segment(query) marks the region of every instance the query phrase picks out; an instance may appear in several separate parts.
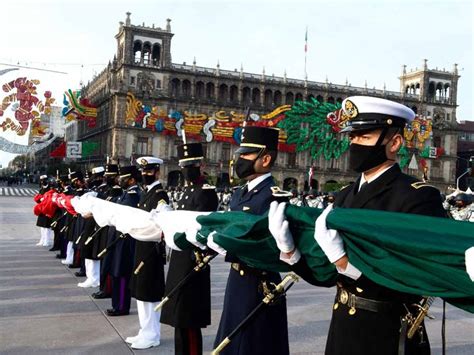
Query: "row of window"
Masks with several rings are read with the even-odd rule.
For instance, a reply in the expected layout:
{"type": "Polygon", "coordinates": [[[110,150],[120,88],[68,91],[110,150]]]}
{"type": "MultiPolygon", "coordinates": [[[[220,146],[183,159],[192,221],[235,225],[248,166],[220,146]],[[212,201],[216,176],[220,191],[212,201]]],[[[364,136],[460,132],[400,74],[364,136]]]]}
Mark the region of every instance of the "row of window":
{"type": "MultiPolygon", "coordinates": [[[[243,87],[240,93],[238,87],[234,85],[229,86],[225,84],[221,84],[216,88],[215,84],[211,82],[205,83],[201,81],[196,82],[193,93],[192,83],[188,80],[173,79],[170,83],[170,96],[176,98],[189,98],[194,96],[196,99],[211,100],[216,100],[222,102],[238,103],[240,94],[240,99],[243,104],[247,104],[262,105],[262,91],[258,88],[243,87]]],[[[263,105],[268,108],[285,104],[292,104],[296,101],[300,101],[304,99],[310,100],[314,98],[321,102],[324,102],[324,96],[310,94],[305,99],[303,93],[299,93],[287,92],[284,98],[281,91],[277,90],[273,91],[268,89],[263,92],[263,105]]],[[[330,103],[341,103],[343,99],[340,97],[335,98],[331,96],[326,101],[330,103]]]]}

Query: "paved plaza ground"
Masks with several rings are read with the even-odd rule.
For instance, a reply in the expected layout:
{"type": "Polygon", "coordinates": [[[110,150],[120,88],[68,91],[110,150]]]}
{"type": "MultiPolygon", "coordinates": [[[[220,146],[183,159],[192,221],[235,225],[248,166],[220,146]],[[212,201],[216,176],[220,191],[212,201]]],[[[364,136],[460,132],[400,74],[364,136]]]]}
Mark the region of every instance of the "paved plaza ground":
{"type": "MultiPolygon", "coordinates": [[[[130,316],[108,318],[103,312],[110,307],[110,299],[95,300],[89,296],[96,289],[80,289],[77,284],[85,279],[73,276],[74,271],[62,265],[55,257],[56,253],[35,245],[39,238],[39,230],[35,225],[36,219],[32,212],[33,202],[31,197],[18,196],[0,196],[0,354],[144,354],[173,354],[173,328],[162,325],[162,344],[157,348],[133,351],[123,340],[128,336],[136,335],[138,328],[138,319],[134,300],[130,316]]],[[[335,290],[313,287],[301,281],[290,290],[288,300],[289,333],[291,354],[323,354],[335,290]]],[[[472,354],[474,347],[474,316],[447,305],[447,354],[472,354]]],[[[220,316],[229,266],[220,257],[212,263],[212,325],[204,330],[204,353],[210,353],[213,342],[220,316]]],[[[426,321],[433,354],[441,354],[441,329],[442,303],[438,300],[431,309],[436,319],[426,321]]]]}

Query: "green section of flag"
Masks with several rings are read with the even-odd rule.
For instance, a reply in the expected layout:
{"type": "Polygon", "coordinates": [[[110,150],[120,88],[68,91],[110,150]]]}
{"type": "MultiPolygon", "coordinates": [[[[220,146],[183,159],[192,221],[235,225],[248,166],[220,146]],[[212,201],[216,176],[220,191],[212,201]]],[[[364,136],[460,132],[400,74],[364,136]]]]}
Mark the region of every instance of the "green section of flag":
{"type": "Polygon", "coordinates": [[[86,157],[93,155],[97,150],[99,146],[99,144],[95,142],[89,142],[85,141],[83,142],[82,143],[82,156],[83,158],[86,157]]]}
{"type": "MultiPolygon", "coordinates": [[[[337,208],[330,213],[327,218],[328,227],[339,231],[344,241],[346,251],[351,261],[365,276],[381,285],[398,291],[421,295],[442,297],[448,302],[474,314],[474,285],[466,271],[465,258],[465,251],[474,245],[474,224],[441,218],[372,210],[337,208]]],[[[217,232],[213,236],[215,242],[247,264],[261,269],[280,272],[290,271],[290,267],[279,260],[279,251],[268,229],[268,221],[266,216],[257,216],[242,212],[227,212],[198,217],[198,222],[203,226],[199,234],[206,236],[213,232],[217,232]]],[[[314,224],[321,210],[311,208],[288,206],[285,212],[296,245],[303,255],[303,260],[312,272],[312,279],[308,281],[325,285],[332,283],[337,273],[314,239],[314,224]]],[[[178,242],[181,246],[185,246],[185,242],[178,242]]]]}

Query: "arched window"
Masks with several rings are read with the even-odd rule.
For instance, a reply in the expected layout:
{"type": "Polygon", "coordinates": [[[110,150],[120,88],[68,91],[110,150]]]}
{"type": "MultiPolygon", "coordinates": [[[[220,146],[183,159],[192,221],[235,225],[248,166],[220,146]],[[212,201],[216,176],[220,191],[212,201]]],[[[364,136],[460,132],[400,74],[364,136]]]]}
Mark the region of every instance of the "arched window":
{"type": "Polygon", "coordinates": [[[137,64],[141,63],[142,55],[142,42],[138,40],[134,42],[133,51],[134,63],[137,64]]]}
{"type": "Polygon", "coordinates": [[[285,100],[285,104],[289,105],[293,105],[294,103],[294,94],[291,92],[287,92],[286,95],[285,100]]]}
{"type": "Polygon", "coordinates": [[[420,95],[420,83],[417,83],[415,87],[415,93],[416,95],[420,95]]]}
{"type": "Polygon", "coordinates": [[[309,94],[306,99],[308,101],[313,101],[311,100],[315,98],[313,94],[309,94]]]}
{"type": "Polygon", "coordinates": [[[260,105],[260,90],[258,88],[254,88],[252,91],[252,103],[255,105],[260,105]]]}
{"type": "Polygon", "coordinates": [[[264,93],[264,107],[267,109],[271,109],[273,105],[273,94],[271,90],[267,89],[264,93]]]}
{"type": "Polygon", "coordinates": [[[161,48],[162,47],[158,44],[154,44],[153,46],[152,53],[152,65],[157,66],[161,65],[160,64],[161,48]]]}
{"type": "Polygon", "coordinates": [[[328,97],[327,102],[333,104],[335,103],[335,101],[334,97],[330,96],[332,97],[328,97]]]}
{"type": "Polygon", "coordinates": [[[215,87],[214,83],[210,82],[206,84],[206,99],[214,99],[215,97],[215,87]]]}
{"type": "Polygon", "coordinates": [[[324,101],[324,100],[323,96],[319,95],[315,98],[317,99],[319,103],[323,103],[324,101]]]}
{"type": "Polygon", "coordinates": [[[336,100],[337,103],[342,104],[343,99],[340,97],[339,96],[336,100]]]}
{"type": "Polygon", "coordinates": [[[149,42],[145,42],[143,45],[143,49],[142,54],[143,58],[143,62],[145,65],[149,65],[151,62],[151,43],[149,42]]]}
{"type": "Polygon", "coordinates": [[[233,84],[230,88],[230,102],[232,103],[236,103],[238,100],[238,87],[234,85],[233,84]]]}
{"type": "Polygon", "coordinates": [[[436,99],[440,100],[443,96],[443,85],[440,83],[439,82],[436,86],[436,99]]]}
{"type": "Polygon", "coordinates": [[[444,86],[444,93],[443,93],[445,98],[448,98],[446,99],[450,98],[450,85],[446,83],[444,86]]]}
{"type": "Polygon", "coordinates": [[[275,91],[273,101],[274,101],[274,105],[277,106],[277,107],[282,105],[282,94],[279,90],[275,91]]]}
{"type": "Polygon", "coordinates": [[[301,93],[297,93],[295,97],[295,102],[298,101],[303,101],[303,94],[301,93]]]}
{"type": "Polygon", "coordinates": [[[218,101],[223,102],[221,103],[226,103],[228,100],[228,86],[224,84],[221,84],[219,87],[218,97],[218,101]]]}
{"type": "Polygon", "coordinates": [[[178,97],[180,92],[180,80],[176,78],[175,78],[171,80],[171,88],[170,95],[173,97],[178,97]]]}
{"type": "Polygon", "coordinates": [[[191,82],[188,80],[183,80],[182,85],[182,95],[185,97],[190,97],[191,95],[191,82]]]}
{"type": "Polygon", "coordinates": [[[242,101],[244,105],[249,105],[251,102],[251,91],[249,87],[244,87],[242,90],[242,101]]]}
{"type": "Polygon", "coordinates": [[[202,81],[198,81],[197,83],[196,81],[196,88],[195,86],[196,94],[196,98],[198,99],[202,99],[204,98],[205,86],[203,82],[202,81]]]}

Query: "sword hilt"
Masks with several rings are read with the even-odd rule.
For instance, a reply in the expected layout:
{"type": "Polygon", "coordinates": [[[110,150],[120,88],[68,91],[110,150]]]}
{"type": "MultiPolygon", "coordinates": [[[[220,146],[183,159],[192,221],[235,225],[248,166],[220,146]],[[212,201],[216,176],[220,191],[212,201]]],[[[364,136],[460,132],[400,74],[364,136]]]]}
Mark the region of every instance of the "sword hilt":
{"type": "Polygon", "coordinates": [[[164,305],[165,304],[168,302],[169,298],[170,297],[165,297],[154,309],[155,312],[158,312],[164,305]]]}
{"type": "Polygon", "coordinates": [[[145,264],[143,261],[141,261],[136,269],[135,268],[134,274],[137,275],[145,264]]]}
{"type": "Polygon", "coordinates": [[[216,355],[220,354],[220,353],[231,341],[227,336],[211,353],[211,355],[216,355]]]}
{"type": "Polygon", "coordinates": [[[107,248],[105,248],[96,256],[99,258],[100,258],[107,252],[107,248]]]}
{"type": "Polygon", "coordinates": [[[291,283],[288,288],[291,287],[292,284],[299,281],[299,278],[295,273],[291,272],[285,276],[279,284],[275,286],[275,288],[268,293],[263,300],[264,303],[268,304],[272,302],[277,296],[285,293],[287,289],[287,288],[285,288],[286,285],[291,282],[291,283]]]}

